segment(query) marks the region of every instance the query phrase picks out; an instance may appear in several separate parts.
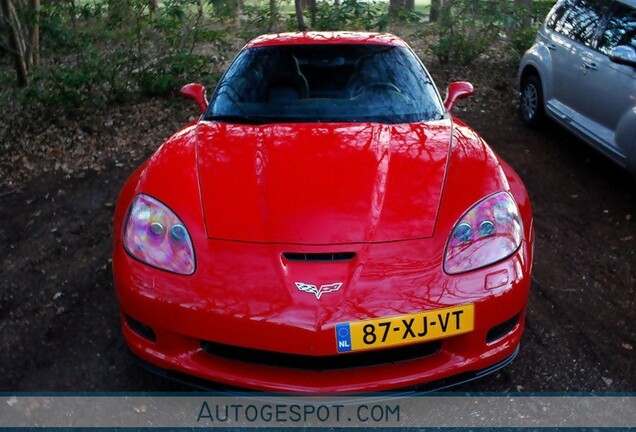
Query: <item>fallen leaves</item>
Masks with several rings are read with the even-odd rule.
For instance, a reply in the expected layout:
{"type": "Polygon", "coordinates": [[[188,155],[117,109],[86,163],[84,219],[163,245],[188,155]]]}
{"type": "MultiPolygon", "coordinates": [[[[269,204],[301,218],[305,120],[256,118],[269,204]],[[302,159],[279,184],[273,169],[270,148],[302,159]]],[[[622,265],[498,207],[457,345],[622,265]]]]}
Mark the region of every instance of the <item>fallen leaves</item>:
{"type": "Polygon", "coordinates": [[[0,194],[13,189],[16,184],[23,184],[30,178],[49,172],[59,172],[70,176],[85,170],[102,171],[112,164],[123,165],[120,161],[124,161],[132,167],[157,148],[172,134],[186,124],[188,118],[196,108],[185,100],[156,98],[119,105],[107,106],[95,111],[94,107],[79,108],[72,112],[43,113],[24,107],[12,111],[0,106],[0,115],[5,125],[0,137],[4,143],[4,148],[0,155],[0,194]]]}

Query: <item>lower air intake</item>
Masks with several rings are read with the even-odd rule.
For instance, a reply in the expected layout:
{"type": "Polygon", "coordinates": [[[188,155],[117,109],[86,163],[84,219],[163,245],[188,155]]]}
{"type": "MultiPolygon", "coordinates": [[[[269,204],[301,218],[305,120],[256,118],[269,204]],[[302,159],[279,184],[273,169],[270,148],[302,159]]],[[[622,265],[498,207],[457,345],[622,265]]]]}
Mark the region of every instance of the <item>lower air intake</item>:
{"type": "Polygon", "coordinates": [[[323,371],[363,367],[413,360],[432,355],[441,349],[442,343],[438,341],[410,345],[396,348],[363,352],[324,356],[314,356],[283,353],[245,348],[205,341],[201,341],[201,348],[207,353],[219,357],[251,363],[286,368],[323,371]]]}

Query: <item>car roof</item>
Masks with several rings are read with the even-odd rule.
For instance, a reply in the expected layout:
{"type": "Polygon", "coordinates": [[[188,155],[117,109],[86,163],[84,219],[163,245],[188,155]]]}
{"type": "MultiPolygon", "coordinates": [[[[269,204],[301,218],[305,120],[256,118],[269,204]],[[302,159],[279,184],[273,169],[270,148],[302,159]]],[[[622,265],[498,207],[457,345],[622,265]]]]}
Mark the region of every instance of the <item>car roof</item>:
{"type": "Polygon", "coordinates": [[[268,34],[257,37],[248,43],[244,48],[249,48],[265,46],[291,45],[308,44],[366,44],[396,46],[406,46],[405,42],[397,36],[387,33],[361,32],[349,32],[345,31],[329,32],[322,32],[313,31],[309,32],[282,33],[274,34],[268,34]]]}

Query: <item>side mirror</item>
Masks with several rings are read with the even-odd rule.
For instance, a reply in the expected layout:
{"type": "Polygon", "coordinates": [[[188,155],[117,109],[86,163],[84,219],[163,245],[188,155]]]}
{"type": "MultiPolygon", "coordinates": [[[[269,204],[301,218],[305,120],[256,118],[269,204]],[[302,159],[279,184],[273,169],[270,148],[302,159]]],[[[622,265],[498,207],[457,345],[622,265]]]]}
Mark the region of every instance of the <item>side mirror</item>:
{"type": "Polygon", "coordinates": [[[447,95],[444,101],[444,106],[449,113],[457,101],[457,100],[469,97],[474,94],[474,89],[472,84],[468,82],[461,81],[459,82],[454,82],[450,83],[447,89],[447,95]]]}
{"type": "Polygon", "coordinates": [[[609,54],[609,58],[612,62],[633,67],[636,67],[636,48],[626,45],[620,45],[615,47],[611,50],[609,54]]]}
{"type": "Polygon", "coordinates": [[[202,114],[206,111],[208,104],[205,87],[203,85],[196,83],[191,83],[182,87],[180,91],[181,95],[187,98],[192,99],[196,102],[202,114]]]}

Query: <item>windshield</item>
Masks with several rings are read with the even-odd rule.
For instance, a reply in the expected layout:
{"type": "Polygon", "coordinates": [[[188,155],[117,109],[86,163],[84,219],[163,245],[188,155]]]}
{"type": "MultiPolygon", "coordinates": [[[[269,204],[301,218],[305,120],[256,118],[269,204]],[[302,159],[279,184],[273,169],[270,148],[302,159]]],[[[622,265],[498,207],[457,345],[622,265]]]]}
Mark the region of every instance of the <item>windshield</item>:
{"type": "Polygon", "coordinates": [[[444,112],[433,82],[416,56],[408,48],[394,46],[351,44],[335,44],[331,45],[289,45],[249,48],[240,53],[220,81],[203,119],[244,123],[299,122],[366,122],[399,123],[436,120],[441,118],[444,112]]]}

